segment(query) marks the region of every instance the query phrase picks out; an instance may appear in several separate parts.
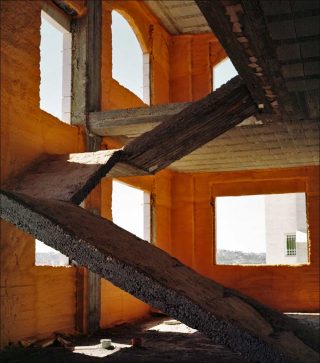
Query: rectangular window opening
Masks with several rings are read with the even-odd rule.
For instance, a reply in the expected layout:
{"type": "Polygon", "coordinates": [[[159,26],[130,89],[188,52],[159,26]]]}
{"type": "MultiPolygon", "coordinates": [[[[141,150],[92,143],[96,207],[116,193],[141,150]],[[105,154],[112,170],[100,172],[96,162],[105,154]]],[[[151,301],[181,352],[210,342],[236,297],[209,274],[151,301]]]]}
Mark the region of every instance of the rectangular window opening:
{"type": "Polygon", "coordinates": [[[146,241],[151,242],[152,231],[151,230],[151,200],[150,193],[133,187],[121,182],[113,180],[112,187],[112,214],[113,222],[119,226],[134,234],[138,237],[146,241]]]}
{"type": "Polygon", "coordinates": [[[61,266],[68,266],[70,265],[70,261],[68,257],[53,248],[38,240],[35,240],[35,265],[38,266],[52,266],[56,267],[61,266]]]}
{"type": "Polygon", "coordinates": [[[40,91],[40,108],[58,118],[64,122],[70,124],[71,112],[71,73],[72,51],[72,39],[71,32],[63,26],[46,12],[41,10],[41,28],[40,32],[41,36],[40,49],[40,70],[41,74],[40,91]]]}
{"type": "Polygon", "coordinates": [[[289,256],[296,256],[296,234],[287,234],[286,237],[286,255],[289,256]]]}
{"type": "Polygon", "coordinates": [[[305,193],[288,193],[284,194],[249,195],[243,196],[223,196],[215,198],[215,208],[214,212],[215,218],[216,250],[216,263],[223,265],[303,265],[309,263],[308,248],[307,216],[306,211],[306,198],[305,193]]]}

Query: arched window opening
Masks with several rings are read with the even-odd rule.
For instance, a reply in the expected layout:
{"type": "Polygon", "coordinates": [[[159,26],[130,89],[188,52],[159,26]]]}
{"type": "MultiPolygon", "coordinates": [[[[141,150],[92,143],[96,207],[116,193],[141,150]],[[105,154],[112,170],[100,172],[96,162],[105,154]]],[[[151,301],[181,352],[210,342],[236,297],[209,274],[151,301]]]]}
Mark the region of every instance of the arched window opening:
{"type": "Polygon", "coordinates": [[[234,77],[238,74],[230,59],[226,58],[215,66],[213,68],[213,77],[212,75],[213,81],[213,90],[217,89],[234,77]]]}
{"type": "Polygon", "coordinates": [[[149,54],[143,52],[136,36],[126,19],[116,11],[112,11],[112,77],[117,81],[136,95],[146,103],[150,104],[149,58],[149,54]]]}

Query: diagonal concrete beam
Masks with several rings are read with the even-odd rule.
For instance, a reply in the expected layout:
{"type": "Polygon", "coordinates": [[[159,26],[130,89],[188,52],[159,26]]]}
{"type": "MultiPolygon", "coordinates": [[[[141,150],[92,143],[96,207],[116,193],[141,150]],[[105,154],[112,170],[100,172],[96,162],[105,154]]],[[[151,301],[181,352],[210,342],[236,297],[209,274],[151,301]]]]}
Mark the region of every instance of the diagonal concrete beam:
{"type": "Polygon", "coordinates": [[[198,274],[165,252],[115,225],[110,221],[94,215],[71,203],[66,202],[34,198],[20,194],[1,192],[1,217],[65,254],[122,289],[173,317],[206,334],[217,344],[222,344],[239,353],[248,361],[267,363],[293,362],[302,363],[315,363],[319,361],[319,354],[310,347],[317,347],[311,328],[305,327],[249,298],[245,297],[198,274]]]}
{"type": "Polygon", "coordinates": [[[257,108],[247,88],[238,75],[216,91],[211,93],[207,96],[200,100],[192,103],[180,112],[166,119],[159,125],[152,130],[138,137],[127,145],[124,149],[124,155],[121,160],[153,173],[165,168],[173,162],[188,154],[232,128],[257,112],[257,108]]]}
{"type": "Polygon", "coordinates": [[[103,176],[117,177],[139,175],[145,175],[157,172],[235,126],[256,112],[256,107],[246,87],[241,81],[239,77],[235,77],[224,86],[201,100],[191,104],[178,113],[167,117],[162,123],[149,132],[143,134],[129,144],[123,149],[64,155],[49,155],[13,180],[8,181],[4,188],[5,189],[35,197],[70,201],[79,204],[97,184],[103,176]]]}

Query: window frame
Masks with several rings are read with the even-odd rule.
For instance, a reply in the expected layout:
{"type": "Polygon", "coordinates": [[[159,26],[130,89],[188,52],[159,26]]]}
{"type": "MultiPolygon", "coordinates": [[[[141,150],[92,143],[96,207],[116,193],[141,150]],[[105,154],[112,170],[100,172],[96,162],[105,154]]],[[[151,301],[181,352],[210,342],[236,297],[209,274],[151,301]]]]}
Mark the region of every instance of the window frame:
{"type": "Polygon", "coordinates": [[[295,257],[296,255],[297,250],[296,239],[296,233],[285,233],[285,256],[288,257],[295,257]],[[291,237],[294,236],[294,244],[295,248],[293,249],[288,249],[288,241],[288,237],[291,237]],[[287,251],[291,251],[291,250],[295,252],[294,253],[290,253],[287,251]]]}
{"type": "Polygon", "coordinates": [[[279,179],[275,178],[259,179],[259,171],[254,174],[254,181],[249,177],[245,177],[241,180],[233,181],[229,180],[224,182],[219,180],[218,182],[210,181],[210,188],[211,222],[212,230],[211,238],[212,244],[212,256],[211,260],[213,265],[217,267],[222,267],[226,266],[231,267],[249,267],[268,268],[276,266],[280,268],[295,268],[298,266],[307,266],[311,264],[310,253],[312,246],[309,230],[307,230],[307,262],[302,264],[283,264],[279,265],[263,264],[256,265],[252,264],[248,265],[227,265],[217,263],[217,237],[216,233],[217,229],[216,222],[216,197],[239,196],[261,195],[274,194],[301,193],[305,193],[306,209],[306,221],[309,226],[308,196],[306,182],[305,178],[297,178],[279,179]]]}

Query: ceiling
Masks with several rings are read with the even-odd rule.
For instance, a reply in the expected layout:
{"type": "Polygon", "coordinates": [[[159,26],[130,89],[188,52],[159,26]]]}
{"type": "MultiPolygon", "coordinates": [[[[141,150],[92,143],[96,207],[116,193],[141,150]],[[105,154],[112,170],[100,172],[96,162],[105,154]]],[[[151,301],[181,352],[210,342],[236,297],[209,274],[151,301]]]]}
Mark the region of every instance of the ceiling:
{"type": "Polygon", "coordinates": [[[270,122],[265,122],[261,125],[235,127],[197,150],[169,166],[175,171],[186,172],[232,171],[239,170],[294,167],[306,165],[319,165],[319,154],[320,156],[319,144],[320,124],[316,121],[308,121],[304,122],[294,121],[283,121],[279,122],[274,121],[270,122]]]}
{"type": "Polygon", "coordinates": [[[176,35],[181,34],[195,34],[212,32],[196,3],[192,0],[148,0],[144,2],[159,19],[162,24],[170,34],[176,35]]]}
{"type": "MultiPolygon", "coordinates": [[[[186,156],[170,165],[170,169],[180,172],[201,172],[230,171],[256,169],[274,168],[297,167],[305,165],[319,165],[320,152],[319,147],[320,123],[314,120],[310,120],[302,122],[298,121],[283,121],[269,120],[264,117],[262,121],[251,117],[236,127],[228,131],[186,156]]],[[[137,137],[153,128],[153,124],[144,124],[138,128],[132,129],[125,127],[118,127],[119,134],[112,137],[118,137],[120,142],[126,144],[137,137]]]]}
{"type": "Polygon", "coordinates": [[[196,34],[213,30],[216,34],[244,80],[248,81],[247,85],[262,91],[262,96],[271,106],[268,112],[277,111],[278,103],[283,106],[283,114],[276,118],[265,119],[262,125],[250,125],[234,128],[170,166],[174,170],[184,172],[219,171],[271,168],[293,167],[305,165],[319,165],[319,148],[320,126],[319,119],[320,27],[319,2],[312,0],[305,1],[285,0],[259,0],[252,2],[245,0],[204,0],[170,1],[161,0],[145,2],[171,34],[196,34]],[[265,72],[263,78],[258,72],[265,72]],[[251,64],[254,56],[256,64],[251,64]],[[257,72],[253,66],[259,67],[257,72]],[[238,22],[235,28],[234,21],[238,22]],[[233,37],[233,42],[229,39],[233,37]]]}

